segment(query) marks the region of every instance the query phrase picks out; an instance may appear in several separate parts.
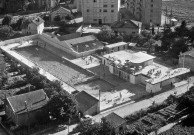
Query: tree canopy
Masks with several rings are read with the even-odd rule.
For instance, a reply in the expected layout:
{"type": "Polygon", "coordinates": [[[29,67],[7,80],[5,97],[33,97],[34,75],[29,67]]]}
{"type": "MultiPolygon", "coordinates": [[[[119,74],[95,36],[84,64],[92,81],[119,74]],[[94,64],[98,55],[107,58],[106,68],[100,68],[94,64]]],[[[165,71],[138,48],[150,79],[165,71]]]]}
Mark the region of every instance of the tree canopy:
{"type": "Polygon", "coordinates": [[[12,20],[12,16],[11,15],[7,15],[3,18],[2,23],[2,25],[6,25],[10,26],[12,20]]]}
{"type": "Polygon", "coordinates": [[[112,128],[109,122],[107,122],[105,118],[102,118],[102,122],[100,123],[97,122],[93,123],[91,119],[81,121],[79,125],[78,123],[78,126],[74,128],[73,133],[75,133],[79,132],[79,135],[110,135],[110,134],[112,130],[112,128]]]}
{"type": "Polygon", "coordinates": [[[117,34],[108,26],[104,25],[105,26],[102,26],[101,30],[102,31],[97,34],[97,38],[101,41],[111,43],[121,42],[123,39],[123,37],[122,36],[117,34]]]}

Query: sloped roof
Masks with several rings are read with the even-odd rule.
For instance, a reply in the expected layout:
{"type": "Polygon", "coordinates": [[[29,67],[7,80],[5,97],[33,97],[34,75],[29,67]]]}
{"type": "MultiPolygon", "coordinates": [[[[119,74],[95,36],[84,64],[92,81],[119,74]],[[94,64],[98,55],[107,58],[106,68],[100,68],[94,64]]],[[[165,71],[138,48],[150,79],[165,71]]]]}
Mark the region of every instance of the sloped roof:
{"type": "Polygon", "coordinates": [[[65,42],[69,44],[74,51],[81,52],[83,52],[96,49],[104,47],[103,46],[103,45],[95,36],[91,35],[87,36],[71,39],[69,40],[65,40],[65,42]]]}
{"type": "Polygon", "coordinates": [[[119,42],[117,43],[106,45],[107,48],[112,48],[121,46],[126,45],[128,44],[125,42],[119,42]]]}
{"type": "Polygon", "coordinates": [[[71,9],[70,8],[67,4],[63,3],[60,3],[60,4],[52,9],[51,13],[56,11],[60,9],[64,10],[70,13],[71,13],[71,9]]]}
{"type": "Polygon", "coordinates": [[[190,56],[194,58],[194,49],[189,51],[188,51],[181,54],[182,55],[190,56]]]}
{"type": "Polygon", "coordinates": [[[68,40],[66,40],[66,42],[72,45],[74,45],[86,42],[96,40],[98,39],[94,36],[92,35],[88,35],[90,36],[86,36],[72,39],[68,40]]]}
{"type": "Polygon", "coordinates": [[[110,124],[113,128],[116,128],[125,123],[126,123],[125,119],[121,117],[113,112],[113,113],[110,114],[105,117],[105,118],[110,124]]]}
{"type": "Polygon", "coordinates": [[[37,17],[31,21],[33,22],[33,23],[38,26],[39,25],[45,22],[44,21],[42,18],[38,17],[37,17]]]}
{"type": "Polygon", "coordinates": [[[23,113],[27,111],[26,108],[26,104],[27,103],[28,110],[31,111],[36,110],[43,107],[48,102],[48,98],[46,94],[43,90],[43,89],[39,90],[38,90],[31,92],[23,94],[10,97],[7,98],[8,101],[10,105],[15,113],[19,114],[23,113]],[[25,104],[25,100],[26,102],[25,104]]]}
{"type": "Polygon", "coordinates": [[[76,32],[78,33],[74,33],[61,36],[57,37],[60,41],[68,40],[80,37],[81,36],[80,33],[76,32]]]}
{"type": "Polygon", "coordinates": [[[100,101],[86,92],[84,91],[82,91],[78,93],[75,98],[76,98],[77,102],[78,102],[78,106],[81,112],[84,113],[85,112],[99,102],[100,101]]]}
{"type": "Polygon", "coordinates": [[[122,20],[124,21],[120,21],[114,22],[111,26],[111,28],[126,28],[139,29],[139,26],[130,20],[122,20]]]}

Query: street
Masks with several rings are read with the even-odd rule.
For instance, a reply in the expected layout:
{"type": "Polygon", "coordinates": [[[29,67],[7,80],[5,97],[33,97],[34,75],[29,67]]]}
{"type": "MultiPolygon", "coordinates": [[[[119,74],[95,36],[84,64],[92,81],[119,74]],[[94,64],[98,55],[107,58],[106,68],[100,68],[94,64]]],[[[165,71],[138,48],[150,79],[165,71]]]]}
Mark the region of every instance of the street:
{"type": "MultiPolygon", "coordinates": [[[[184,93],[192,86],[193,86],[194,80],[194,78],[192,78],[189,83],[189,87],[188,88],[188,83],[184,84],[180,86],[177,84],[178,87],[176,87],[173,89],[169,91],[162,93],[151,98],[147,99],[134,103],[129,103],[113,108],[106,111],[102,112],[99,114],[93,117],[94,121],[99,122],[101,121],[101,118],[113,112],[114,112],[120,116],[123,117],[125,117],[129,115],[134,113],[134,112],[142,110],[140,109],[145,109],[151,106],[152,106],[153,102],[155,102],[157,104],[161,103],[165,100],[166,100],[168,96],[175,93],[176,91],[176,95],[180,95],[184,93]]],[[[61,131],[57,133],[51,134],[54,135],[67,135],[68,133],[68,129],[61,131]]],[[[69,126],[69,132],[73,131],[73,128],[76,127],[77,124],[69,126]]],[[[49,135],[49,133],[48,133],[44,135],[49,135]]],[[[181,81],[180,83],[182,83],[181,81]]]]}

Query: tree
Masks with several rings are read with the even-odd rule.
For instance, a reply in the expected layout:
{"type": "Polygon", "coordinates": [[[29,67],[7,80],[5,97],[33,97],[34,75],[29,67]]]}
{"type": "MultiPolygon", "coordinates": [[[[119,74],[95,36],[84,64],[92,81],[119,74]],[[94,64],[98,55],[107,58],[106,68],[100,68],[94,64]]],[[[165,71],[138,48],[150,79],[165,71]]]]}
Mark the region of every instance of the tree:
{"type": "Polygon", "coordinates": [[[68,121],[70,117],[71,119],[72,117],[77,115],[77,105],[76,101],[70,94],[63,90],[64,91],[61,91],[57,94],[52,97],[46,106],[47,110],[48,111],[50,116],[58,121],[63,121],[61,122],[68,121]]]}
{"type": "Polygon", "coordinates": [[[78,126],[73,129],[73,133],[75,133],[79,132],[79,135],[110,135],[110,134],[112,130],[112,128],[109,122],[107,122],[105,118],[102,118],[102,122],[100,123],[97,122],[93,123],[91,119],[81,121],[80,124],[76,125],[78,126]]]}
{"type": "Polygon", "coordinates": [[[6,25],[10,26],[12,20],[12,16],[11,15],[7,15],[3,18],[2,23],[2,25],[6,25]]]}
{"type": "Polygon", "coordinates": [[[184,38],[177,38],[175,39],[174,40],[174,41],[171,48],[170,48],[169,52],[171,55],[172,56],[175,58],[179,58],[177,57],[179,56],[181,52],[186,52],[188,49],[188,45],[186,43],[186,39],[184,38]]]}
{"type": "Polygon", "coordinates": [[[192,27],[189,32],[189,38],[191,43],[193,43],[194,41],[194,27],[192,27]]]}
{"type": "Polygon", "coordinates": [[[182,21],[181,25],[180,26],[175,28],[175,33],[177,37],[188,37],[189,31],[187,27],[187,25],[186,21],[182,21]]]}
{"type": "Polygon", "coordinates": [[[58,15],[54,17],[54,21],[58,22],[62,20],[61,19],[60,15],[58,15]]]}
{"type": "Polygon", "coordinates": [[[21,29],[26,29],[30,23],[31,23],[33,18],[27,17],[28,18],[23,18],[21,26],[21,29]]]}
{"type": "Polygon", "coordinates": [[[162,43],[161,48],[162,51],[168,51],[170,48],[172,44],[174,37],[175,37],[170,27],[169,27],[165,29],[164,30],[163,35],[161,39],[162,43]]]}
{"type": "Polygon", "coordinates": [[[71,20],[72,19],[70,15],[66,15],[68,16],[65,16],[66,21],[67,20],[71,20]]]}
{"type": "Polygon", "coordinates": [[[102,26],[101,30],[102,31],[97,34],[97,38],[101,41],[110,43],[114,43],[119,42],[123,40],[123,37],[120,35],[116,35],[114,31],[108,26],[104,25],[105,26],[102,26]]]}
{"type": "Polygon", "coordinates": [[[6,25],[5,25],[1,27],[0,28],[0,40],[4,40],[8,39],[13,35],[13,31],[11,27],[6,25]]]}

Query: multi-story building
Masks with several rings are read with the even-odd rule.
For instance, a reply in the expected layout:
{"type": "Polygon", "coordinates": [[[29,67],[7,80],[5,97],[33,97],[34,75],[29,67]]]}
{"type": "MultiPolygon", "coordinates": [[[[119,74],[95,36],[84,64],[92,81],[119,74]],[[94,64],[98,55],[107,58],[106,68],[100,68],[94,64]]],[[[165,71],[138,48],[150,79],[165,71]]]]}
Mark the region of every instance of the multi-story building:
{"type": "Polygon", "coordinates": [[[41,9],[42,8],[47,8],[47,9],[55,7],[57,4],[58,3],[57,0],[35,0],[35,2],[37,6],[37,8],[41,9]]]}
{"type": "Polygon", "coordinates": [[[116,21],[118,21],[119,17],[120,1],[121,0],[82,0],[82,4],[81,2],[82,8],[83,21],[84,23],[97,24],[110,24],[116,21]]]}
{"type": "Polygon", "coordinates": [[[142,21],[143,25],[145,26],[156,25],[160,25],[161,23],[162,4],[162,0],[127,0],[127,7],[137,20],[142,21]]]}

